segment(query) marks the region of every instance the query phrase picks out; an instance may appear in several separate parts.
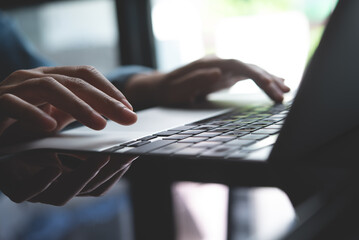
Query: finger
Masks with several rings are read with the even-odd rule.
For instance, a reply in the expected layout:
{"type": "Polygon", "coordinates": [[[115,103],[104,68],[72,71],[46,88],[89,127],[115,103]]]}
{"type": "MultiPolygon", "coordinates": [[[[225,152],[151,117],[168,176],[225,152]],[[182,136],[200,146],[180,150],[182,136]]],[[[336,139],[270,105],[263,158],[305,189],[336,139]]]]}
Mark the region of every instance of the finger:
{"type": "Polygon", "coordinates": [[[54,79],[50,77],[45,77],[41,78],[33,79],[24,82],[11,90],[13,94],[31,103],[36,104],[40,104],[49,103],[54,106],[71,115],[80,122],[85,125],[89,127],[94,129],[99,130],[104,128],[106,124],[106,120],[98,113],[85,102],[77,96],[64,86],[54,79]]]}
{"type": "Polygon", "coordinates": [[[50,105],[51,109],[49,112],[50,116],[55,119],[56,119],[57,124],[56,128],[51,131],[53,132],[57,132],[61,130],[65,127],[71,123],[75,121],[75,119],[69,114],[61,110],[50,105]]]}
{"type": "Polygon", "coordinates": [[[64,67],[51,67],[41,68],[41,71],[46,74],[59,74],[72,77],[79,78],[84,80],[95,87],[106,93],[110,96],[120,101],[127,107],[132,110],[133,110],[132,106],[121,92],[107,79],[98,71],[94,67],[88,66],[68,66],[64,67]]]}
{"type": "Polygon", "coordinates": [[[274,77],[275,82],[280,89],[284,92],[285,92],[285,93],[290,91],[290,88],[286,85],[285,84],[285,80],[282,78],[277,77],[272,75],[273,79],[274,77]]]}
{"type": "Polygon", "coordinates": [[[246,65],[245,65],[243,70],[245,74],[251,78],[267,95],[275,101],[278,102],[282,102],[284,97],[283,96],[284,93],[289,91],[290,89],[284,83],[284,79],[282,79],[268,73],[262,69],[254,65],[248,64],[246,65]]]}
{"type": "Polygon", "coordinates": [[[54,167],[46,168],[37,173],[36,175],[31,178],[17,183],[13,183],[12,187],[12,191],[17,191],[14,193],[8,195],[11,200],[17,203],[23,202],[28,200],[40,194],[48,188],[61,174],[61,169],[54,167]]]}
{"type": "Polygon", "coordinates": [[[107,165],[103,168],[101,170],[96,176],[95,178],[91,180],[81,192],[81,194],[85,194],[93,191],[101,185],[103,184],[110,179],[119,172],[126,168],[128,168],[130,165],[137,157],[133,158],[132,156],[131,158],[111,159],[107,165]]]}
{"type": "Polygon", "coordinates": [[[179,68],[178,68],[170,73],[169,74],[170,78],[172,79],[176,79],[189,73],[200,69],[217,68],[221,68],[222,63],[224,60],[214,57],[212,58],[205,58],[197,60],[179,68]]]}
{"type": "Polygon", "coordinates": [[[189,101],[197,96],[203,94],[201,93],[207,92],[215,86],[221,79],[221,72],[217,67],[212,69],[202,69],[191,72],[181,77],[171,84],[171,91],[168,92],[168,96],[169,102],[174,103],[179,103],[189,101]]]}
{"type": "Polygon", "coordinates": [[[0,109],[1,115],[16,119],[22,122],[28,123],[29,124],[36,128],[38,128],[46,131],[50,131],[54,129],[57,125],[56,120],[47,114],[37,107],[29,103],[14,95],[10,94],[3,94],[0,98],[0,109]]]}
{"type": "Polygon", "coordinates": [[[200,69],[219,68],[223,74],[228,74],[226,73],[241,75],[243,72],[243,70],[246,66],[246,64],[238,60],[234,59],[223,59],[213,56],[214,57],[200,59],[177,69],[170,73],[171,77],[173,78],[177,78],[184,75],[189,73],[200,69]]]}
{"type": "Polygon", "coordinates": [[[109,161],[109,156],[97,156],[87,160],[87,162],[77,169],[67,174],[65,174],[58,178],[56,183],[53,183],[47,190],[43,192],[39,195],[29,200],[35,202],[39,202],[46,203],[58,206],[64,205],[66,203],[72,198],[78,194],[98,173],[109,161]]]}
{"type": "Polygon", "coordinates": [[[126,172],[128,170],[129,166],[128,167],[118,172],[113,176],[101,185],[94,189],[90,192],[86,193],[81,193],[77,196],[101,196],[105,193],[115,184],[119,181],[126,172]]]}
{"type": "Polygon", "coordinates": [[[110,96],[81,79],[62,75],[52,74],[54,75],[50,75],[71,91],[77,96],[85,102],[89,104],[92,108],[101,114],[114,121],[120,124],[124,125],[128,125],[132,124],[137,121],[137,115],[121,102],[114,98],[110,96]]]}
{"type": "Polygon", "coordinates": [[[288,92],[290,89],[285,85],[283,81],[275,80],[274,76],[271,75],[262,69],[254,65],[244,63],[238,60],[232,59],[208,58],[206,59],[200,59],[174,71],[170,74],[174,77],[177,77],[188,73],[197,69],[206,68],[217,67],[221,69],[224,74],[229,73],[236,75],[238,79],[243,79],[247,77],[253,79],[257,85],[265,91],[269,97],[278,102],[281,102],[283,99],[283,92],[288,92]],[[274,80],[276,84],[271,84],[274,80]]]}

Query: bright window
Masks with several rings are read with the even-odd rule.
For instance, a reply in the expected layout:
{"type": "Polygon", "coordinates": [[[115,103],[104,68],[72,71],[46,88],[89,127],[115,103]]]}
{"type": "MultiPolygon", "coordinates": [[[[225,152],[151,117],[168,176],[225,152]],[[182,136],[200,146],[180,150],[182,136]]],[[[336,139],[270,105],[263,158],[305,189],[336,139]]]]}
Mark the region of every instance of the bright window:
{"type": "MultiPolygon", "coordinates": [[[[300,0],[276,0],[272,1],[260,0],[152,0],[153,5],[152,16],[157,49],[158,65],[161,70],[170,70],[206,55],[214,54],[223,58],[235,58],[249,63],[253,63],[262,67],[272,73],[285,78],[289,86],[296,87],[298,84],[307,61],[317,44],[323,29],[326,20],[337,0],[320,1],[300,0]]],[[[230,92],[243,93],[250,93],[259,91],[257,87],[253,87],[251,81],[244,81],[234,86],[230,92]]]]}

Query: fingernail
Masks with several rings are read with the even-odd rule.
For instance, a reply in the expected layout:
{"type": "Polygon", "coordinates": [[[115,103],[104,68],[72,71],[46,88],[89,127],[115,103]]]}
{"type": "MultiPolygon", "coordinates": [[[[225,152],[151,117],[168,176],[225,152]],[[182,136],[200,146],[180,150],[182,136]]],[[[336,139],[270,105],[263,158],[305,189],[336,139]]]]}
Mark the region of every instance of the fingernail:
{"type": "Polygon", "coordinates": [[[133,108],[131,104],[129,103],[127,99],[123,99],[123,101],[122,101],[125,106],[131,110],[133,110],[133,108]]]}
{"type": "Polygon", "coordinates": [[[136,115],[136,113],[132,110],[128,108],[123,108],[126,112],[131,114],[132,115],[136,115]]]}

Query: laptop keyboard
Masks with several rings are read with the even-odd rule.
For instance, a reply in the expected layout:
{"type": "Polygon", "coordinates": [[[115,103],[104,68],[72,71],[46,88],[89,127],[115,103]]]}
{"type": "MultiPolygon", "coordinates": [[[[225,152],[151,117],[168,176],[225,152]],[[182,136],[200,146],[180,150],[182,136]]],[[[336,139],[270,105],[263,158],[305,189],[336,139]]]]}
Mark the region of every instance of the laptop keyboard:
{"type": "Polygon", "coordinates": [[[200,157],[205,158],[242,158],[254,151],[274,144],[289,110],[291,103],[268,106],[257,107],[245,110],[236,110],[213,117],[171,129],[164,131],[113,147],[104,151],[111,152],[125,152],[130,154],[143,155],[167,155],[182,156],[196,158],[200,157]]]}

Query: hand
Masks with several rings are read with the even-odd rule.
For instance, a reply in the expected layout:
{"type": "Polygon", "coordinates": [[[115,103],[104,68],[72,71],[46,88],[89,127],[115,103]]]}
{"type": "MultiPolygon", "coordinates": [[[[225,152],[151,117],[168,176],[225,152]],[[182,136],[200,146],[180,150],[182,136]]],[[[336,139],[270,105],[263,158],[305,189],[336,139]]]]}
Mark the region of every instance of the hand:
{"type": "Polygon", "coordinates": [[[104,129],[106,122],[102,115],[120,124],[127,125],[134,123],[137,118],[136,114],[132,111],[132,107],[121,92],[114,87],[105,77],[92,67],[86,66],[78,66],[76,67],[44,67],[28,70],[20,70],[15,72],[2,82],[0,84],[0,127],[1,143],[10,143],[19,141],[28,138],[51,134],[60,130],[70,123],[76,120],[89,127],[96,130],[104,129]]]}
{"type": "Polygon", "coordinates": [[[172,105],[185,104],[193,102],[197,99],[205,97],[209,93],[232,86],[238,81],[250,78],[261,88],[265,91],[267,95],[277,102],[283,101],[283,94],[290,90],[284,83],[284,79],[275,76],[254,65],[244,63],[238,60],[229,59],[227,60],[214,57],[208,57],[193,62],[185,66],[166,74],[156,72],[148,74],[142,74],[136,75],[129,80],[124,90],[127,97],[137,108],[143,108],[158,105],[172,105]]]}
{"type": "Polygon", "coordinates": [[[19,203],[24,201],[45,203],[58,206],[63,205],[76,196],[101,196],[123,176],[135,158],[127,157],[119,157],[104,155],[72,154],[56,152],[41,152],[29,152],[22,154],[18,154],[0,162],[0,190],[13,201],[19,203]]]}

